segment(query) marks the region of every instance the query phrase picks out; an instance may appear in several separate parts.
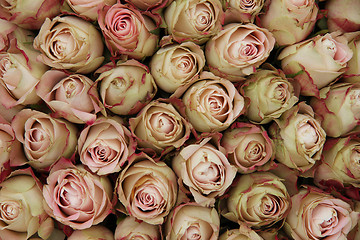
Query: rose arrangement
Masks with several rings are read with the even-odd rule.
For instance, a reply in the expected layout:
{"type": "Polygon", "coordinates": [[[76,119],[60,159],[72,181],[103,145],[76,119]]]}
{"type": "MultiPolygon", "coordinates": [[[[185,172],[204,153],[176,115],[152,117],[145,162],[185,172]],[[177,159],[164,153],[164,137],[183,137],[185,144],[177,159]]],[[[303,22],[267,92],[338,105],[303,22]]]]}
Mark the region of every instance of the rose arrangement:
{"type": "Polygon", "coordinates": [[[360,60],[360,3],[354,0],[83,0],[53,0],[17,1],[0,0],[0,240],[104,240],[146,239],[151,240],[236,240],[280,240],[360,239],[360,60]]]}

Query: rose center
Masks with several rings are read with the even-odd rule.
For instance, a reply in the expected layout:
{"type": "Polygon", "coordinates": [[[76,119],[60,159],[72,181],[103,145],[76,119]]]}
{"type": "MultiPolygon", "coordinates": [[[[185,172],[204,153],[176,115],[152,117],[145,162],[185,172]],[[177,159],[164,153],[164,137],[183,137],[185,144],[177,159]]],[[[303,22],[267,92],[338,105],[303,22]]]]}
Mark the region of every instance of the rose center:
{"type": "Polygon", "coordinates": [[[168,134],[174,131],[175,126],[174,119],[170,116],[164,113],[155,113],[157,114],[153,114],[150,118],[150,123],[157,132],[168,134]]]}
{"type": "Polygon", "coordinates": [[[304,145],[306,149],[309,149],[316,145],[316,144],[318,141],[319,137],[315,129],[312,124],[308,121],[299,126],[299,127],[297,131],[297,137],[300,143],[304,145]]]}
{"type": "Polygon", "coordinates": [[[198,182],[205,183],[211,182],[214,183],[218,182],[220,178],[220,171],[219,167],[215,163],[207,161],[206,162],[202,162],[197,165],[193,170],[193,175],[194,177],[198,182]]]}
{"type": "Polygon", "coordinates": [[[237,2],[239,2],[239,8],[247,11],[254,9],[255,5],[256,7],[256,2],[253,0],[242,0],[237,2]]]}
{"type": "Polygon", "coordinates": [[[72,53],[74,50],[75,45],[74,44],[74,40],[71,33],[70,34],[69,30],[64,30],[63,32],[57,35],[50,48],[50,51],[52,55],[56,58],[61,59],[68,57],[68,55],[72,53]]]}
{"type": "Polygon", "coordinates": [[[138,208],[145,212],[154,210],[155,209],[159,209],[164,204],[164,200],[161,193],[157,187],[151,184],[145,184],[135,193],[136,204],[138,208]]]}
{"type": "Polygon", "coordinates": [[[266,156],[266,152],[264,150],[264,146],[257,141],[250,141],[246,147],[245,151],[246,155],[245,154],[246,160],[256,162],[260,161],[262,158],[266,156]]]}
{"type": "Polygon", "coordinates": [[[15,201],[5,201],[0,203],[0,219],[6,222],[16,219],[19,215],[21,210],[21,205],[19,202],[15,201]]]}
{"type": "Polygon", "coordinates": [[[185,239],[188,240],[197,240],[201,239],[201,232],[199,226],[194,224],[187,228],[187,229],[185,234],[186,238],[181,238],[181,240],[185,239]]]}
{"type": "Polygon", "coordinates": [[[195,9],[195,26],[198,31],[207,31],[211,28],[213,19],[214,13],[215,12],[212,5],[209,3],[205,3],[201,4],[198,4],[195,9]]]}
{"type": "Polygon", "coordinates": [[[337,49],[336,45],[333,40],[328,39],[324,39],[322,43],[323,43],[322,45],[325,52],[327,54],[333,58],[334,58],[337,51],[337,49]]]}
{"type": "Polygon", "coordinates": [[[319,204],[313,211],[312,215],[315,226],[318,226],[319,230],[321,233],[321,237],[326,236],[330,233],[331,234],[333,228],[337,226],[339,221],[337,211],[333,208],[332,207],[325,204],[319,204]]]}
{"type": "Polygon", "coordinates": [[[281,84],[277,85],[277,86],[274,91],[273,99],[277,99],[276,100],[284,102],[286,100],[287,94],[287,89],[285,84],[281,84]]]}

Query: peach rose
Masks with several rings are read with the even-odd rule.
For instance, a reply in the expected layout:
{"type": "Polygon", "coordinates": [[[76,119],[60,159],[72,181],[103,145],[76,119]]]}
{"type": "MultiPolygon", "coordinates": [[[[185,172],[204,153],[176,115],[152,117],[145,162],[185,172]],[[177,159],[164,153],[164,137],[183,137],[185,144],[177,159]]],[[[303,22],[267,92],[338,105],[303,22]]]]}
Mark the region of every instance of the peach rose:
{"type": "Polygon", "coordinates": [[[158,240],[162,239],[161,237],[160,226],[147,223],[143,221],[139,222],[133,217],[129,216],[119,221],[115,230],[115,240],[138,239],[154,240],[158,240]]]}

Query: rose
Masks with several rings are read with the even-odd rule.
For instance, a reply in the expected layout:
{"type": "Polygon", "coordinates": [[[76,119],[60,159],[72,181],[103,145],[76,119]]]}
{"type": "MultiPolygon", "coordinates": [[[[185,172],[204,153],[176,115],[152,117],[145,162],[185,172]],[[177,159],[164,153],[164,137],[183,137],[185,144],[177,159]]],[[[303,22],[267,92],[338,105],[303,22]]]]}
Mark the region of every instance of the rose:
{"type": "Polygon", "coordinates": [[[152,76],[153,76],[158,87],[167,92],[171,93],[175,92],[176,89],[193,81],[193,79],[201,72],[205,65],[205,57],[202,49],[196,44],[192,42],[184,42],[180,44],[175,44],[167,45],[162,47],[153,55],[149,64],[150,69],[152,76]]]}
{"type": "Polygon", "coordinates": [[[301,101],[299,104],[286,111],[279,119],[275,119],[273,124],[269,127],[269,134],[275,145],[275,159],[292,169],[296,169],[303,172],[308,170],[314,165],[316,161],[320,160],[322,151],[326,138],[326,134],[319,121],[315,117],[313,109],[308,105],[301,101]]]}
{"type": "Polygon", "coordinates": [[[116,0],[95,0],[97,1],[89,0],[65,0],[68,5],[73,11],[81,16],[83,16],[87,17],[91,20],[96,21],[98,18],[98,10],[102,8],[105,4],[110,6],[116,3],[116,0]]]}
{"type": "Polygon", "coordinates": [[[246,109],[244,99],[229,80],[214,76],[214,75],[209,72],[202,72],[198,81],[188,87],[182,97],[182,100],[185,106],[185,110],[186,116],[190,122],[197,131],[203,132],[220,131],[224,130],[232,124],[246,109]]]}
{"type": "Polygon", "coordinates": [[[265,124],[275,119],[280,117],[282,113],[291,108],[298,100],[297,95],[291,82],[286,77],[282,71],[273,68],[269,69],[260,69],[246,79],[246,81],[242,86],[240,91],[244,97],[249,99],[249,104],[245,114],[250,121],[259,124],[265,124]]]}
{"type": "Polygon", "coordinates": [[[114,236],[112,231],[105,227],[100,225],[96,225],[98,226],[93,226],[89,228],[81,230],[76,230],[66,239],[71,240],[114,240],[114,236]]]}
{"type": "Polygon", "coordinates": [[[145,222],[141,222],[137,221],[134,217],[127,217],[118,222],[115,231],[115,240],[137,239],[156,240],[161,239],[160,227],[156,225],[149,224],[145,222]]]}
{"type": "Polygon", "coordinates": [[[259,15],[258,25],[267,29],[272,32],[277,42],[280,46],[285,45],[290,45],[304,40],[311,33],[315,26],[319,9],[316,4],[315,0],[303,0],[299,1],[295,0],[267,0],[264,7],[265,11],[264,13],[259,15]]]}
{"type": "Polygon", "coordinates": [[[278,57],[281,62],[282,69],[286,75],[293,75],[295,80],[298,82],[301,87],[301,95],[310,96],[319,96],[319,89],[320,89],[331,83],[346,70],[347,63],[351,58],[353,54],[351,49],[347,46],[348,42],[344,36],[339,36],[338,33],[332,33],[323,35],[317,35],[314,37],[296,44],[287,47],[283,49],[278,57]]]}
{"type": "Polygon", "coordinates": [[[105,39],[105,43],[112,55],[117,57],[121,55],[125,55],[140,60],[145,57],[150,56],[154,53],[157,46],[158,36],[150,32],[156,29],[156,26],[153,19],[147,14],[142,14],[141,12],[131,5],[124,5],[119,2],[111,6],[104,6],[99,12],[98,23],[105,39]]]}
{"type": "Polygon", "coordinates": [[[194,203],[189,203],[187,204],[182,204],[176,207],[169,215],[165,224],[165,235],[167,240],[174,239],[196,239],[213,240],[217,240],[218,238],[220,226],[220,219],[218,214],[215,208],[210,208],[201,206],[194,203]]]}
{"type": "Polygon", "coordinates": [[[230,128],[225,131],[221,140],[221,145],[224,149],[224,151],[229,160],[233,165],[237,167],[238,172],[243,173],[250,173],[259,170],[265,166],[271,164],[271,162],[275,156],[274,145],[272,141],[269,137],[265,129],[261,126],[253,124],[241,122],[238,122],[233,124],[230,128]]]}
{"type": "Polygon", "coordinates": [[[53,221],[46,213],[42,204],[43,198],[40,182],[34,178],[34,174],[29,167],[28,169],[17,170],[13,171],[10,176],[0,183],[0,233],[1,239],[8,239],[25,240],[36,234],[42,239],[48,239],[53,229],[53,221]]]}
{"type": "Polygon", "coordinates": [[[223,195],[233,182],[237,172],[235,167],[231,165],[225,155],[208,142],[208,140],[204,140],[199,144],[191,144],[182,149],[172,160],[172,167],[178,178],[179,185],[182,186],[182,190],[191,194],[199,205],[213,207],[217,198],[223,195]]]}
{"type": "Polygon", "coordinates": [[[100,88],[99,92],[103,103],[105,107],[114,113],[120,115],[129,115],[138,113],[155,95],[157,91],[157,87],[153,78],[146,66],[135,60],[129,60],[122,63],[119,62],[115,65],[110,63],[105,65],[95,72],[100,74],[92,88],[96,89],[99,84],[100,88]]]}
{"type": "Polygon", "coordinates": [[[219,240],[263,240],[263,238],[261,237],[254,231],[250,228],[249,228],[245,225],[241,224],[239,229],[234,229],[226,230],[221,236],[220,234],[219,240]]]}
{"type": "Polygon", "coordinates": [[[90,87],[94,84],[92,80],[84,75],[78,74],[74,74],[68,75],[60,70],[49,70],[43,74],[38,85],[36,87],[36,92],[52,110],[56,116],[62,117],[73,123],[83,123],[92,124],[96,119],[96,113],[102,110],[102,105],[98,100],[99,98],[96,89],[90,87]]]}
{"type": "Polygon", "coordinates": [[[104,175],[120,171],[126,162],[127,163],[128,159],[135,151],[136,145],[135,141],[132,137],[130,131],[124,126],[119,118],[113,117],[99,117],[93,124],[85,127],[81,132],[78,141],[78,152],[80,157],[80,161],[90,169],[90,170],[98,175],[104,175]]]}
{"type": "Polygon", "coordinates": [[[327,14],[327,25],[330,32],[338,31],[347,32],[352,32],[360,30],[360,18],[358,12],[360,9],[360,3],[355,0],[345,0],[341,1],[331,0],[327,0],[325,7],[327,14]]]}
{"type": "Polygon", "coordinates": [[[57,16],[51,20],[47,18],[42,25],[40,30],[33,43],[35,49],[40,51],[41,55],[37,57],[37,60],[44,63],[49,66],[58,69],[64,69],[83,74],[90,73],[100,66],[104,59],[102,55],[103,51],[103,43],[101,39],[101,35],[97,30],[93,24],[75,16],[57,16]]]}
{"type": "Polygon", "coordinates": [[[202,44],[207,41],[222,28],[223,14],[221,3],[219,0],[175,0],[165,9],[164,18],[167,25],[167,29],[172,38],[177,42],[192,41],[198,44],[202,44]]]}
{"type": "Polygon", "coordinates": [[[275,175],[269,172],[256,172],[248,174],[241,175],[236,185],[235,185],[228,191],[229,197],[222,204],[221,214],[226,218],[234,222],[243,223],[253,229],[267,231],[277,230],[281,228],[285,219],[289,212],[291,207],[291,200],[286,188],[281,179],[275,175]]]}
{"type": "Polygon", "coordinates": [[[353,52],[353,54],[352,58],[348,61],[347,65],[348,69],[346,71],[342,76],[344,81],[349,82],[359,82],[360,80],[360,73],[359,75],[360,69],[360,64],[359,60],[360,56],[360,47],[359,49],[360,43],[360,31],[356,31],[358,32],[345,33],[344,35],[347,39],[348,41],[348,45],[353,52]]]}
{"type": "Polygon", "coordinates": [[[111,211],[112,206],[111,201],[112,191],[113,189],[109,180],[109,179],[104,176],[100,176],[93,174],[85,169],[83,165],[74,166],[68,159],[62,159],[53,166],[46,180],[46,183],[43,188],[44,203],[44,207],[47,213],[59,222],[69,226],[74,229],[86,229],[103,221],[111,211]]]}
{"type": "Polygon", "coordinates": [[[178,188],[176,181],[176,177],[172,169],[163,162],[156,162],[145,154],[134,156],[133,160],[128,160],[134,163],[129,165],[121,171],[116,183],[115,192],[122,206],[119,210],[147,223],[152,224],[162,224],[165,218],[176,203],[178,188]]]}
{"type": "Polygon", "coordinates": [[[125,0],[125,2],[127,2],[135,6],[139,9],[145,11],[151,10],[152,11],[165,8],[174,0],[125,0]]]}
{"type": "Polygon", "coordinates": [[[224,2],[225,8],[224,6],[225,14],[225,24],[227,24],[233,22],[240,22],[245,23],[254,22],[255,18],[258,16],[262,9],[264,5],[264,0],[225,0],[224,2]]]}
{"type": "Polygon", "coordinates": [[[16,139],[23,144],[23,150],[27,159],[27,163],[37,170],[41,169],[45,170],[62,157],[69,158],[75,152],[77,137],[77,130],[74,125],[64,120],[53,118],[46,114],[35,110],[27,109],[22,109],[13,119],[11,124],[15,133],[16,139]]]}
{"type": "Polygon", "coordinates": [[[344,136],[353,132],[359,132],[359,126],[358,128],[360,117],[359,111],[360,103],[359,99],[360,93],[360,85],[357,83],[337,83],[330,86],[323,88],[320,92],[321,99],[313,97],[310,103],[315,112],[321,117],[321,126],[325,131],[327,135],[331,137],[335,137],[344,136]]]}
{"type": "Polygon", "coordinates": [[[307,187],[300,190],[300,192],[292,197],[292,207],[288,215],[284,229],[296,240],[301,240],[310,239],[314,240],[325,239],[347,239],[346,237],[350,230],[357,224],[359,217],[359,213],[352,210],[350,205],[344,201],[334,197],[314,187],[307,187]]]}
{"type": "Polygon", "coordinates": [[[0,52],[4,52],[8,51],[10,47],[14,47],[16,43],[20,48],[27,47],[28,47],[28,43],[33,41],[34,35],[31,31],[22,28],[13,23],[13,22],[5,20],[0,18],[0,27],[2,30],[0,34],[0,52]],[[16,42],[15,44],[15,40],[16,38],[16,42]]]}
{"type": "Polygon", "coordinates": [[[275,44],[275,40],[271,33],[266,29],[262,28],[250,23],[246,24],[236,23],[232,23],[224,26],[220,32],[207,42],[205,50],[206,61],[211,71],[216,75],[236,82],[243,80],[243,77],[255,72],[256,68],[258,67],[267,59],[275,44]]]}

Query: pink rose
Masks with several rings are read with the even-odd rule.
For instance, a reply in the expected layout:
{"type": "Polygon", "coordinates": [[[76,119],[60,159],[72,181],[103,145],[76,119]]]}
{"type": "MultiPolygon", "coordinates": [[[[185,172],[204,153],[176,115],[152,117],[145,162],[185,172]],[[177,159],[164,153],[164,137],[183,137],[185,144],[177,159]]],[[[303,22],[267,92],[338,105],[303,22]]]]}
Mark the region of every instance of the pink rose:
{"type": "Polygon", "coordinates": [[[143,221],[138,221],[133,217],[129,216],[119,221],[115,230],[115,240],[138,239],[154,240],[158,240],[162,239],[161,237],[161,233],[160,231],[161,229],[159,225],[154,225],[147,223],[143,221]]]}
{"type": "Polygon", "coordinates": [[[327,12],[327,25],[330,32],[338,31],[345,32],[352,32],[360,30],[360,17],[358,13],[360,10],[360,2],[356,0],[344,0],[340,1],[332,0],[327,0],[326,3],[325,8],[327,12]]]}
{"type": "Polygon", "coordinates": [[[114,240],[114,235],[112,231],[105,227],[101,225],[95,225],[97,226],[92,226],[89,228],[81,230],[76,230],[66,239],[69,240],[114,240]]]}
{"type": "Polygon", "coordinates": [[[76,13],[81,16],[83,16],[95,21],[98,19],[98,12],[104,5],[108,5],[110,6],[116,3],[118,1],[114,0],[66,0],[66,2],[71,9],[76,13]]]}
{"type": "Polygon", "coordinates": [[[9,48],[15,44],[15,38],[16,40],[16,44],[22,47],[26,47],[23,45],[27,43],[33,41],[34,35],[30,30],[27,30],[20,27],[13,23],[13,22],[6,20],[0,18],[0,26],[1,30],[0,37],[0,52],[5,52],[10,49],[9,48]]]}

